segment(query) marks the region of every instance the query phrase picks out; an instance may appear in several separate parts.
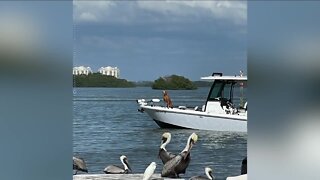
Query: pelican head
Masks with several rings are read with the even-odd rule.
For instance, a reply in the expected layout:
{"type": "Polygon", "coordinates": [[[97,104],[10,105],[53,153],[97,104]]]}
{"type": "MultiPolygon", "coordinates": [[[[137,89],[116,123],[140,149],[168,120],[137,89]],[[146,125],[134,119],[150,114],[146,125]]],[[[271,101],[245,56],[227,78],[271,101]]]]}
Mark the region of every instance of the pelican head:
{"type": "Polygon", "coordinates": [[[167,91],[165,90],[163,90],[163,94],[166,95],[167,93],[167,91]]]}
{"type": "Polygon", "coordinates": [[[165,132],[162,136],[162,140],[161,144],[163,144],[167,145],[171,140],[171,133],[167,132],[165,132]]]}
{"type": "Polygon", "coordinates": [[[195,144],[196,143],[198,139],[198,135],[194,133],[192,133],[190,137],[191,137],[190,143],[195,144]]]}
{"type": "Polygon", "coordinates": [[[189,148],[188,150],[190,150],[195,143],[196,143],[198,139],[198,135],[194,133],[192,133],[189,138],[188,140],[189,148]]]}
{"type": "Polygon", "coordinates": [[[210,167],[205,167],[205,173],[207,177],[211,180],[213,180],[215,177],[212,175],[213,171],[210,167]]]}
{"type": "Polygon", "coordinates": [[[189,136],[186,147],[185,148],[182,152],[188,152],[188,154],[195,143],[196,143],[198,139],[198,135],[194,133],[193,133],[189,136]]]}
{"type": "Polygon", "coordinates": [[[126,156],[125,155],[121,155],[123,156],[120,156],[120,159],[123,165],[124,165],[124,169],[127,170],[133,171],[132,170],[128,162],[128,160],[126,156]]]}

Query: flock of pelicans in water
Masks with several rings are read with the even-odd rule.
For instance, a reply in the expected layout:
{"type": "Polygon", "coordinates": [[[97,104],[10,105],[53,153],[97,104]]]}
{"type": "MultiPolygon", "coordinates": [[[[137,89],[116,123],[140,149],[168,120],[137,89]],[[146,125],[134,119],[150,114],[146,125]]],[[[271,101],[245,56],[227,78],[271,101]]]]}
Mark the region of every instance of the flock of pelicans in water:
{"type": "MultiPolygon", "coordinates": [[[[185,174],[187,168],[191,160],[191,156],[190,153],[193,145],[197,142],[198,138],[197,134],[193,133],[189,136],[187,143],[184,149],[180,153],[176,155],[166,150],[166,145],[170,143],[171,137],[171,133],[167,132],[162,135],[162,139],[161,144],[159,150],[159,157],[164,165],[161,174],[162,177],[179,178],[179,174],[185,174]]],[[[127,174],[132,171],[127,158],[124,154],[119,158],[123,165],[123,168],[115,165],[110,165],[105,168],[104,171],[107,174],[127,174]]],[[[73,157],[73,169],[77,175],[77,171],[88,172],[86,165],[83,159],[78,157],[73,157]]],[[[226,180],[247,180],[247,157],[242,162],[241,171],[241,175],[232,177],[228,177],[226,180]]],[[[189,180],[212,180],[216,178],[213,175],[213,170],[209,167],[205,167],[205,173],[206,177],[202,176],[195,176],[190,178],[189,180]]],[[[151,180],[151,176],[153,175],[156,168],[156,163],[152,162],[146,169],[143,176],[143,180],[151,180]]]]}

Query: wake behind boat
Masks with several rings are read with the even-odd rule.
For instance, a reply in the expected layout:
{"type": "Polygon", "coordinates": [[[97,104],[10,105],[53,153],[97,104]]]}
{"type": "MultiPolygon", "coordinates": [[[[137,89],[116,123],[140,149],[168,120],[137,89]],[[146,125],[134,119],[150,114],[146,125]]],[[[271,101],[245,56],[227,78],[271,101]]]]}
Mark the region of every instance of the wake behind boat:
{"type": "Polygon", "coordinates": [[[210,76],[204,77],[200,79],[213,82],[205,103],[202,108],[194,107],[190,108],[183,106],[174,107],[172,108],[158,105],[159,99],[154,99],[148,100],[142,99],[136,100],[140,107],[139,112],[145,112],[162,128],[181,128],[205,130],[224,131],[247,132],[247,105],[246,98],[244,95],[245,90],[247,87],[247,77],[242,75],[238,76],[223,76],[222,73],[214,73],[210,76]]]}

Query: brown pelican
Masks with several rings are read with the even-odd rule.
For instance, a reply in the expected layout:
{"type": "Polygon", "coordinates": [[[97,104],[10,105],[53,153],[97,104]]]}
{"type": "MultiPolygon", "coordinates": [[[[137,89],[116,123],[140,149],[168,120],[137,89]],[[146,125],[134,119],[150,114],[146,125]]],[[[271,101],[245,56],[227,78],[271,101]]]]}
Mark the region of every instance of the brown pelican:
{"type": "Polygon", "coordinates": [[[227,177],[226,180],[247,180],[247,174],[245,174],[241,175],[232,177],[227,177]]]}
{"type": "Polygon", "coordinates": [[[129,165],[127,157],[124,155],[123,154],[120,158],[121,161],[123,165],[123,168],[118,166],[112,165],[107,166],[104,170],[105,173],[108,174],[126,174],[130,171],[128,170],[132,171],[130,165],[129,165]]]}
{"type": "Polygon", "coordinates": [[[173,104],[169,95],[168,94],[168,93],[165,89],[163,92],[163,99],[166,104],[166,107],[169,108],[173,108],[173,104]]]}
{"type": "Polygon", "coordinates": [[[158,155],[161,160],[162,160],[163,164],[164,164],[175,156],[174,154],[169,152],[166,150],[166,146],[171,140],[171,133],[167,132],[165,132],[162,136],[162,140],[161,145],[159,151],[159,155],[158,155]]]}
{"type": "Polygon", "coordinates": [[[227,177],[227,180],[247,180],[247,157],[246,157],[242,160],[241,169],[241,175],[237,176],[229,177],[227,177]]]}
{"type": "Polygon", "coordinates": [[[153,174],[156,168],[156,163],[154,162],[152,162],[146,169],[143,176],[143,180],[149,180],[153,174]]]}
{"type": "Polygon", "coordinates": [[[247,157],[246,157],[242,160],[241,171],[241,176],[243,174],[247,174],[247,157]]]}
{"type": "Polygon", "coordinates": [[[163,167],[161,175],[163,177],[179,177],[179,174],[184,173],[185,173],[186,169],[187,168],[189,164],[191,159],[190,156],[190,152],[193,145],[197,142],[198,136],[194,133],[192,133],[188,139],[186,147],[182,150],[182,152],[167,162],[163,167]]]}
{"type": "Polygon", "coordinates": [[[189,180],[212,180],[216,178],[212,175],[213,170],[212,172],[212,169],[210,167],[206,167],[205,169],[205,173],[207,177],[199,176],[195,176],[190,178],[189,180]]]}
{"type": "Polygon", "coordinates": [[[73,170],[75,170],[75,171],[74,175],[76,175],[78,171],[80,171],[88,173],[88,172],[85,161],[81,158],[75,157],[73,157],[73,170]]]}

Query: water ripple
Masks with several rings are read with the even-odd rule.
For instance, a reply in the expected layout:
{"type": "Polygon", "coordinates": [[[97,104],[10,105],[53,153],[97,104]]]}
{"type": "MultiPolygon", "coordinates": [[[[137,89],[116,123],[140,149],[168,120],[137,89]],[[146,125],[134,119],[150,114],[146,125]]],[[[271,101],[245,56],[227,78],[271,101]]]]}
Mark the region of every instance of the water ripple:
{"type": "MultiPolygon", "coordinates": [[[[160,129],[146,114],[138,113],[135,99],[142,98],[161,98],[161,91],[148,88],[132,88],[128,89],[124,88],[77,88],[74,100],[74,111],[73,134],[74,154],[84,158],[86,161],[90,173],[101,173],[105,166],[112,164],[121,165],[119,158],[122,154],[126,154],[135,173],[143,173],[145,168],[150,162],[154,161],[159,165],[155,173],[160,173],[162,166],[161,160],[157,158],[158,149],[160,144],[161,136],[163,132],[170,131],[172,135],[172,141],[167,147],[168,150],[175,153],[179,153],[184,147],[188,137],[192,132],[196,132],[199,136],[199,140],[192,150],[191,154],[192,160],[186,173],[185,177],[202,174],[205,166],[211,166],[214,170],[215,176],[219,179],[232,175],[238,175],[240,172],[241,161],[247,154],[247,133],[242,133],[220,132],[171,129],[160,129]]],[[[177,104],[199,105],[206,99],[208,88],[199,88],[198,90],[186,91],[170,91],[170,94],[176,106],[177,104]]]]}

